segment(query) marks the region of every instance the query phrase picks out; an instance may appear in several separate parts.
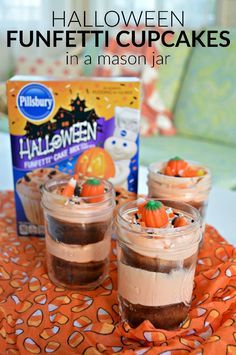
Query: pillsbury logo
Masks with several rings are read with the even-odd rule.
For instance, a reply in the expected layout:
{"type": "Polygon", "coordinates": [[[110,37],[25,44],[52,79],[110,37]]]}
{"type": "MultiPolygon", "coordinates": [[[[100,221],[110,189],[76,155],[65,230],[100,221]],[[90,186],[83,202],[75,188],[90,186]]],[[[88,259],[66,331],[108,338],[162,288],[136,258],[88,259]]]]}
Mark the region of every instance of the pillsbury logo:
{"type": "Polygon", "coordinates": [[[49,89],[45,86],[41,84],[37,83],[28,84],[23,87],[18,94],[17,99],[17,105],[20,112],[27,120],[34,122],[40,122],[47,118],[50,115],[54,108],[54,99],[53,95],[49,89]]]}

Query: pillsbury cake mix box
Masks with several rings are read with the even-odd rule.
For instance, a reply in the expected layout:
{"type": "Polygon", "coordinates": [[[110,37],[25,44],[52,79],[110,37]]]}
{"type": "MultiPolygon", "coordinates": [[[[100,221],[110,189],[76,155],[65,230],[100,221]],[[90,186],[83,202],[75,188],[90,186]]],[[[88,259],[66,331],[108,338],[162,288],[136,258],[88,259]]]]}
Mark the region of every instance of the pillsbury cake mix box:
{"type": "Polygon", "coordinates": [[[49,179],[64,177],[75,173],[86,177],[95,176],[108,179],[115,185],[133,192],[137,192],[138,168],[140,104],[140,81],[136,78],[101,78],[81,79],[77,81],[61,81],[38,77],[25,77],[15,76],[7,82],[8,96],[8,106],[12,153],[18,233],[23,236],[32,235],[44,236],[44,223],[43,214],[40,202],[41,198],[40,188],[49,179]]]}

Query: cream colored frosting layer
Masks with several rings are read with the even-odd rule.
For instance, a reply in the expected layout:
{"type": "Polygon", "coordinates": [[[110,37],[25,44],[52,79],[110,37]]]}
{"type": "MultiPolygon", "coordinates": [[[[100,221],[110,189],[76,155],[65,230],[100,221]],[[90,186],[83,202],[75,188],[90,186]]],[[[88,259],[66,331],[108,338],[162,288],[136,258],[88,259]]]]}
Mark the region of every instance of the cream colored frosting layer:
{"type": "Polygon", "coordinates": [[[65,244],[65,243],[58,242],[52,239],[48,233],[46,233],[46,247],[48,252],[56,257],[66,260],[71,262],[84,263],[95,261],[101,261],[108,257],[110,252],[110,247],[111,233],[107,232],[103,240],[95,243],[84,245],[65,244]]]}
{"type": "Polygon", "coordinates": [[[174,304],[182,302],[186,305],[190,303],[192,295],[193,283],[195,268],[187,269],[189,270],[181,269],[175,269],[168,274],[164,273],[154,272],[132,267],[120,262],[118,264],[118,293],[125,299],[134,304],[139,304],[147,306],[165,306],[170,304],[174,304]]]}
{"type": "MultiPolygon", "coordinates": [[[[134,228],[132,232],[118,228],[117,234],[126,242],[128,247],[133,250],[137,253],[148,257],[161,259],[166,260],[178,260],[182,261],[187,258],[190,257],[198,252],[198,244],[200,240],[201,235],[201,231],[200,229],[190,234],[183,235],[183,231],[179,237],[171,238],[147,238],[136,234],[134,228]]],[[[135,228],[135,226],[132,227],[135,228]]]]}

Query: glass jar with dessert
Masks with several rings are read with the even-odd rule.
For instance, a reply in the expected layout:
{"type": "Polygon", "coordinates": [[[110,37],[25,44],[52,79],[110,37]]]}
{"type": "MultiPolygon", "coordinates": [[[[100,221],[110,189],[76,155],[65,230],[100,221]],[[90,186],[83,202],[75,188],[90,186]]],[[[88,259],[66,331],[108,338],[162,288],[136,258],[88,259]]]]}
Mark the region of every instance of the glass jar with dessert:
{"type": "Polygon", "coordinates": [[[67,287],[73,289],[88,289],[97,287],[108,275],[109,259],[113,213],[115,205],[115,194],[112,184],[106,180],[95,178],[84,180],[75,176],[71,178],[54,179],[47,182],[42,189],[42,205],[44,210],[45,226],[46,255],[48,272],[51,281],[57,285],[67,287]]]}
{"type": "Polygon", "coordinates": [[[149,320],[156,328],[171,329],[179,327],[187,317],[191,302],[195,270],[199,247],[202,235],[199,211],[191,206],[177,201],[146,199],[140,199],[128,203],[120,207],[117,215],[116,222],[118,269],[118,296],[120,313],[123,320],[127,321],[132,327],[136,327],[145,320],[149,320]]]}
{"type": "Polygon", "coordinates": [[[176,157],[166,162],[162,162],[154,163],[149,166],[148,181],[148,193],[149,197],[161,198],[165,198],[187,203],[198,209],[204,222],[209,193],[211,188],[211,174],[208,168],[196,162],[186,161],[179,157],[176,157]]]}

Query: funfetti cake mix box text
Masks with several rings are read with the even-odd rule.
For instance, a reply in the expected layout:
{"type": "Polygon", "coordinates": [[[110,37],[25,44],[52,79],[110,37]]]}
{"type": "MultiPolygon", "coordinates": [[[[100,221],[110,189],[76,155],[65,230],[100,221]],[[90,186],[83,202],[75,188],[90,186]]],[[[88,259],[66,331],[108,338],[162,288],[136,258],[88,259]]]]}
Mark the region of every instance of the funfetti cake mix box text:
{"type": "Polygon", "coordinates": [[[140,81],[135,78],[125,78],[103,79],[95,78],[76,81],[60,81],[37,77],[20,77],[16,76],[9,80],[7,85],[8,93],[8,106],[11,141],[18,231],[19,235],[44,235],[44,219],[40,202],[41,198],[40,188],[49,179],[64,177],[75,173],[86,177],[95,176],[108,179],[114,184],[133,192],[137,191],[138,167],[139,133],[140,81]]]}

